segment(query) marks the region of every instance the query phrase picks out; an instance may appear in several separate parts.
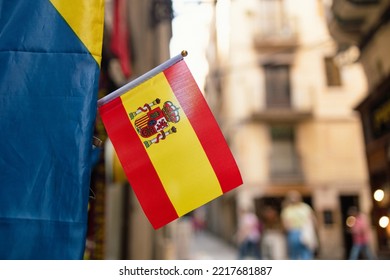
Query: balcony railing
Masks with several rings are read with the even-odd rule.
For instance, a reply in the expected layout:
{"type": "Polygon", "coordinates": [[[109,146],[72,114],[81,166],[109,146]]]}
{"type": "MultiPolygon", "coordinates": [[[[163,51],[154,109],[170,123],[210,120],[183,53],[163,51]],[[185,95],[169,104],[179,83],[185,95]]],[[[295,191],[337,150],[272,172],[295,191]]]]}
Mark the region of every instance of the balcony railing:
{"type": "Polygon", "coordinates": [[[269,162],[270,172],[270,180],[275,183],[293,184],[300,183],[304,182],[304,176],[301,163],[301,159],[296,153],[292,154],[285,154],[284,156],[279,153],[270,156],[269,162]]]}
{"type": "Polygon", "coordinates": [[[271,48],[275,50],[275,48],[283,48],[288,49],[297,47],[298,41],[298,36],[296,20],[293,18],[278,16],[280,17],[270,16],[262,17],[258,22],[258,26],[255,35],[254,41],[255,47],[262,50],[271,48]]]}

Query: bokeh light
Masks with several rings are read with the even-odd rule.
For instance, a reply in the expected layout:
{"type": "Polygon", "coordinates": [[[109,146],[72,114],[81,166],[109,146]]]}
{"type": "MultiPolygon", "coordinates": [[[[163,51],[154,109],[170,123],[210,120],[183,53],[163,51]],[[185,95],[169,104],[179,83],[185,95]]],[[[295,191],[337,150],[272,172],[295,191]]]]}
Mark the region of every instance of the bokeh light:
{"type": "Polygon", "coordinates": [[[383,200],[384,196],[384,191],[381,189],[377,189],[374,193],[374,199],[379,202],[383,200]]]}
{"type": "Polygon", "coordinates": [[[389,224],[389,217],[385,216],[382,216],[379,220],[379,226],[383,228],[386,228],[389,224]]]}

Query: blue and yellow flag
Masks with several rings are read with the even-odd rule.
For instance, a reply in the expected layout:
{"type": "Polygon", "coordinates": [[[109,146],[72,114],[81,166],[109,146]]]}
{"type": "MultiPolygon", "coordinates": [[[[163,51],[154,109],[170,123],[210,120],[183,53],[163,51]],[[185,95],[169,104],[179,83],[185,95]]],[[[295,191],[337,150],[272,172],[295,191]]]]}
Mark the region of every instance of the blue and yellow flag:
{"type": "Polygon", "coordinates": [[[104,0],[0,0],[0,166],[0,259],[81,259],[84,251],[87,223],[87,210],[91,169],[92,137],[96,113],[104,18],[104,0]]]}

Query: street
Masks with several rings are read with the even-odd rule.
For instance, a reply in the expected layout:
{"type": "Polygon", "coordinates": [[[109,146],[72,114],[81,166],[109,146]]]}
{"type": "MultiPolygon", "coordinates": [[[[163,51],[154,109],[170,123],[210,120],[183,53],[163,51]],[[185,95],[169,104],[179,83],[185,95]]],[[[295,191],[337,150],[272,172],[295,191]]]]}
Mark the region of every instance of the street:
{"type": "Polygon", "coordinates": [[[233,245],[229,244],[215,236],[211,232],[203,231],[192,235],[190,244],[189,253],[190,259],[199,260],[233,260],[237,259],[237,250],[233,245]]]}

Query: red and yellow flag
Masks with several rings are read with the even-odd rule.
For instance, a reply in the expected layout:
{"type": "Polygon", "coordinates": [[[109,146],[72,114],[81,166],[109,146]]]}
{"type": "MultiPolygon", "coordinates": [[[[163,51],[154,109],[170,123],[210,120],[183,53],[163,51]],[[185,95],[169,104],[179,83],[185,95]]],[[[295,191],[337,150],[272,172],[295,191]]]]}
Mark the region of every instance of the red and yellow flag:
{"type": "Polygon", "coordinates": [[[145,75],[143,79],[135,80],[133,85],[126,86],[103,99],[99,100],[99,111],[104,124],[128,179],[146,215],[155,229],[163,226],[242,184],[241,176],[235,161],[227,144],[207,104],[181,54],[145,75]]]}

